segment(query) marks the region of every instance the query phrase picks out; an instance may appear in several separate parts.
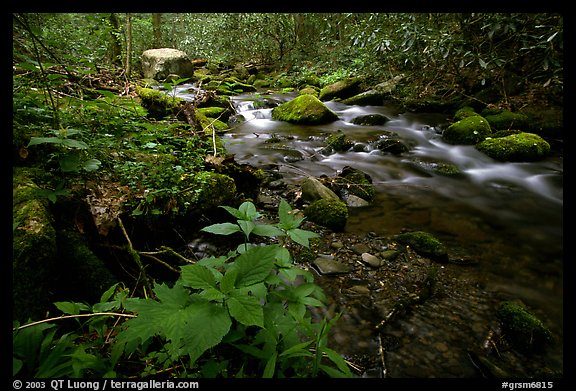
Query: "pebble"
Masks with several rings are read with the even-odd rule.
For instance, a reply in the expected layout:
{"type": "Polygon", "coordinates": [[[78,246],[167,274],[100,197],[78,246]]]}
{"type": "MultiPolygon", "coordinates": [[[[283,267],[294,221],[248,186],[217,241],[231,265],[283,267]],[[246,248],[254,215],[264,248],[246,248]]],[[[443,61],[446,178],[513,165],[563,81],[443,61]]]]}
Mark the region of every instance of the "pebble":
{"type": "Polygon", "coordinates": [[[365,252],[361,254],[362,260],[364,262],[373,267],[380,267],[382,262],[379,258],[369,253],[365,252]]]}

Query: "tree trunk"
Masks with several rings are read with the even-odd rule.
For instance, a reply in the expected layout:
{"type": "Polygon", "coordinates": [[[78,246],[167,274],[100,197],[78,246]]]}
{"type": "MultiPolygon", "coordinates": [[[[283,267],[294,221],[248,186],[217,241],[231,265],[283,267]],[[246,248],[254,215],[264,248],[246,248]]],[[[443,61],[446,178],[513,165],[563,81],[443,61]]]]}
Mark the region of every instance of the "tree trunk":
{"type": "Polygon", "coordinates": [[[115,13],[111,13],[109,18],[112,28],[110,32],[111,39],[110,58],[112,65],[121,65],[121,45],[119,31],[120,33],[120,28],[118,19],[115,13]]]}
{"type": "Polygon", "coordinates": [[[126,46],[125,69],[125,75],[129,78],[131,74],[132,46],[132,30],[131,13],[126,13],[126,46]]]}
{"type": "Polygon", "coordinates": [[[153,47],[156,48],[161,48],[162,46],[162,38],[161,25],[162,13],[153,13],[152,15],[153,31],[153,38],[154,36],[153,47]]]}

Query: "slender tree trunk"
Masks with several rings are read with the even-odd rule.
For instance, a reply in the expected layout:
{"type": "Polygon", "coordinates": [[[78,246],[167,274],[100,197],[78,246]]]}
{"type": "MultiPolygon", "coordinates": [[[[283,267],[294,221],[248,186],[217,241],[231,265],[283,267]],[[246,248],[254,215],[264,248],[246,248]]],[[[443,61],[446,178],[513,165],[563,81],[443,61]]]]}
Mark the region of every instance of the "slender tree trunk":
{"type": "Polygon", "coordinates": [[[132,69],[131,70],[132,50],[132,32],[131,13],[126,13],[126,46],[125,69],[125,73],[128,78],[130,77],[132,69]]]}
{"type": "Polygon", "coordinates": [[[120,33],[119,35],[120,28],[118,19],[115,13],[111,13],[109,18],[112,28],[110,32],[111,40],[111,51],[110,53],[111,63],[115,65],[121,65],[121,47],[122,49],[120,38],[120,33]]]}
{"type": "Polygon", "coordinates": [[[162,17],[162,13],[153,13],[152,15],[153,31],[154,40],[153,44],[154,48],[161,48],[162,42],[161,21],[162,17]]]}

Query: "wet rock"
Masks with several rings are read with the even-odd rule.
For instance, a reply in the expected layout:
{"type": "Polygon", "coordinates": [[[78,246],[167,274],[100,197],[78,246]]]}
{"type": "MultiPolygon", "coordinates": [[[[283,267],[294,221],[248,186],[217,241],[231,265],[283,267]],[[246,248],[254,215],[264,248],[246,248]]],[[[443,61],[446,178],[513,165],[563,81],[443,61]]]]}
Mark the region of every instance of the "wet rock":
{"type": "Polygon", "coordinates": [[[351,270],[350,266],[341,262],[329,258],[323,257],[317,257],[313,262],[313,264],[318,270],[321,274],[325,275],[346,274],[350,272],[351,270]]]}
{"type": "Polygon", "coordinates": [[[348,207],[362,207],[369,206],[370,204],[371,203],[365,200],[364,199],[352,194],[347,194],[344,198],[345,201],[348,207]]]}
{"type": "Polygon", "coordinates": [[[311,202],[321,199],[330,199],[339,200],[338,195],[324,185],[317,179],[313,177],[306,177],[301,183],[302,194],[302,198],[304,201],[311,202]]]}
{"type": "Polygon", "coordinates": [[[382,262],[378,257],[366,252],[361,254],[362,261],[367,264],[371,266],[376,268],[381,266],[382,262]]]}
{"type": "Polygon", "coordinates": [[[354,244],[351,248],[357,255],[361,255],[361,254],[370,252],[371,250],[370,246],[364,243],[356,243],[358,244],[354,244]]]}

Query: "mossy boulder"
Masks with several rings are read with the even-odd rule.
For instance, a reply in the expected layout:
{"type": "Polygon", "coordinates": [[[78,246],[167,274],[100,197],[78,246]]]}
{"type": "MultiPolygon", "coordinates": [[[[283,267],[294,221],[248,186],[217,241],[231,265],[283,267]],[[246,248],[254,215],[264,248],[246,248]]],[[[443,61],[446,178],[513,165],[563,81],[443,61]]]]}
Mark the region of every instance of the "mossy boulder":
{"type": "Polygon", "coordinates": [[[475,115],[479,115],[474,109],[473,107],[469,106],[464,106],[457,110],[455,114],[454,113],[454,118],[456,121],[475,115]]]}
{"type": "Polygon", "coordinates": [[[345,134],[340,130],[337,131],[339,132],[331,134],[326,138],[327,148],[334,151],[339,152],[343,152],[349,150],[355,143],[345,134]]]}
{"type": "Polygon", "coordinates": [[[191,200],[196,207],[194,209],[201,211],[206,210],[223,205],[227,205],[232,203],[236,196],[236,185],[234,179],[227,175],[206,171],[195,174],[194,180],[195,186],[191,193],[191,200]]]}
{"type": "Polygon", "coordinates": [[[359,88],[361,80],[355,77],[349,77],[351,78],[346,78],[326,86],[321,89],[319,95],[319,99],[322,101],[328,101],[338,99],[344,99],[355,95],[360,92],[360,88],[359,88]]]}
{"type": "Polygon", "coordinates": [[[373,146],[379,150],[386,153],[390,153],[395,155],[399,155],[405,152],[409,152],[409,146],[407,145],[401,140],[397,138],[393,138],[383,137],[376,141],[373,146]]]}
{"type": "Polygon", "coordinates": [[[312,125],[329,123],[338,120],[338,116],[325,105],[317,98],[313,95],[305,94],[297,97],[272,109],[272,119],[282,121],[298,124],[307,124],[312,125]]]}
{"type": "Polygon", "coordinates": [[[332,186],[335,192],[340,194],[343,199],[346,199],[349,194],[353,195],[367,201],[373,201],[376,192],[371,177],[367,174],[357,169],[347,166],[345,166],[337,176],[332,181],[332,186]]]}
{"type": "Polygon", "coordinates": [[[302,193],[302,199],[307,202],[312,202],[321,199],[328,199],[339,200],[338,195],[319,180],[313,177],[308,176],[302,180],[300,184],[302,193]]]}
{"type": "Polygon", "coordinates": [[[386,100],[386,99],[390,97],[390,93],[382,91],[374,90],[370,90],[363,92],[342,100],[342,103],[349,105],[353,105],[366,106],[371,105],[378,106],[382,106],[386,100]]]}
{"type": "Polygon", "coordinates": [[[493,130],[498,130],[515,129],[526,130],[529,126],[529,119],[527,115],[521,113],[517,113],[509,111],[503,111],[497,114],[485,115],[484,117],[488,122],[493,130]]]}
{"type": "Polygon", "coordinates": [[[522,305],[518,303],[510,301],[503,301],[499,306],[495,315],[500,321],[505,338],[516,348],[523,351],[537,351],[542,349],[552,341],[552,333],[544,324],[544,323],[522,305]]]}
{"type": "Polygon", "coordinates": [[[490,125],[486,119],[479,115],[470,115],[450,125],[443,131],[442,138],[448,143],[452,144],[475,145],[491,135],[492,131],[490,125]]]}
{"type": "Polygon", "coordinates": [[[148,112],[148,116],[155,119],[161,119],[167,116],[175,113],[180,104],[185,102],[183,99],[168,95],[159,90],[155,89],[136,86],[136,92],[141,100],[141,104],[148,112]]]}
{"type": "Polygon", "coordinates": [[[329,199],[321,199],[311,203],[309,206],[304,209],[304,214],[308,220],[328,228],[334,231],[342,231],[345,227],[349,216],[347,204],[339,200],[329,199]]]}
{"type": "Polygon", "coordinates": [[[368,114],[353,118],[351,122],[356,125],[369,126],[380,126],[385,124],[391,119],[381,114],[368,114]]]}
{"type": "Polygon", "coordinates": [[[446,247],[433,235],[422,231],[413,231],[399,234],[395,237],[396,241],[404,245],[410,246],[417,253],[423,256],[439,262],[448,262],[448,256],[446,247]]]}
{"type": "Polygon", "coordinates": [[[47,199],[38,195],[39,188],[26,173],[25,169],[14,169],[13,174],[13,258],[12,262],[13,294],[13,318],[22,322],[31,319],[37,319],[42,318],[52,301],[51,292],[51,284],[55,267],[55,257],[57,249],[55,229],[52,225],[52,216],[50,212],[47,199]]]}
{"type": "Polygon", "coordinates": [[[501,137],[493,138],[488,138],[476,145],[477,149],[492,158],[499,161],[514,161],[518,162],[525,161],[537,161],[542,159],[549,155],[551,148],[549,144],[540,136],[532,133],[520,132],[501,137]]]}

